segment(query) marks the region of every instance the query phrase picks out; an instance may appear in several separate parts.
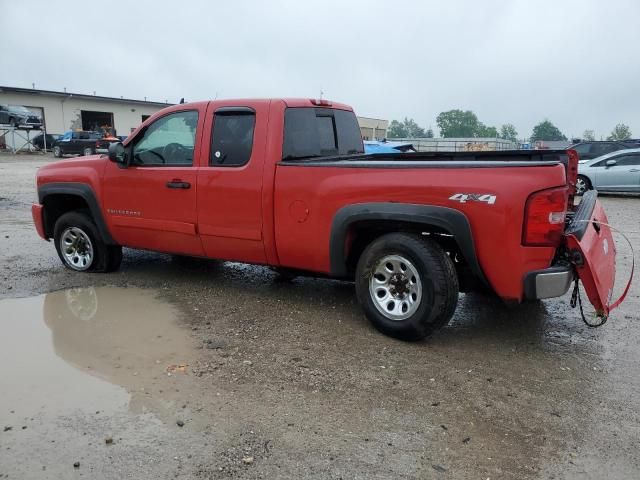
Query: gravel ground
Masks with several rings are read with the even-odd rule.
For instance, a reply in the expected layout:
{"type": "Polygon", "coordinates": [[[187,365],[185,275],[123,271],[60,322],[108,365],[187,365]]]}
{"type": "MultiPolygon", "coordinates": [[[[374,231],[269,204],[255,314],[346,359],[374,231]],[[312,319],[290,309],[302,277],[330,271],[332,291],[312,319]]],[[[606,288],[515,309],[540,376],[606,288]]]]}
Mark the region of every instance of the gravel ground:
{"type": "MultiPolygon", "coordinates": [[[[633,286],[628,299],[603,328],[587,329],[566,297],[508,309],[495,300],[478,295],[463,295],[452,323],[426,342],[406,344],[380,335],[367,322],[356,303],[353,284],[308,278],[283,283],[267,268],[212,261],[174,259],[167,255],[127,250],[121,270],[112,274],[76,274],[62,268],[53,247],[36,236],[30,216],[30,205],[35,198],[34,175],[38,167],[54,159],[43,155],[0,155],[0,323],[3,327],[0,384],[9,385],[0,398],[0,478],[178,478],[182,479],[255,478],[382,479],[445,478],[466,479],[601,478],[623,479],[640,478],[640,376],[639,289],[633,286]]],[[[607,196],[602,198],[611,223],[626,232],[640,250],[640,198],[607,196]]],[[[631,254],[619,242],[620,278],[629,274],[631,254]]]]}

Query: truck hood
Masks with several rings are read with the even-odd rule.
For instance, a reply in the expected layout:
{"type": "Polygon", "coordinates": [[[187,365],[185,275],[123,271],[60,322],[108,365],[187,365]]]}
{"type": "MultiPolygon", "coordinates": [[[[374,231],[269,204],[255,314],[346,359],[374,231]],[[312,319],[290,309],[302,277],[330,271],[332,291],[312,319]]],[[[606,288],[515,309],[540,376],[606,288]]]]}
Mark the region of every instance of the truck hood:
{"type": "Polygon", "coordinates": [[[62,182],[91,183],[102,176],[107,162],[109,161],[107,155],[95,155],[56,161],[41,167],[36,173],[37,185],[39,186],[45,183],[62,182]]]}

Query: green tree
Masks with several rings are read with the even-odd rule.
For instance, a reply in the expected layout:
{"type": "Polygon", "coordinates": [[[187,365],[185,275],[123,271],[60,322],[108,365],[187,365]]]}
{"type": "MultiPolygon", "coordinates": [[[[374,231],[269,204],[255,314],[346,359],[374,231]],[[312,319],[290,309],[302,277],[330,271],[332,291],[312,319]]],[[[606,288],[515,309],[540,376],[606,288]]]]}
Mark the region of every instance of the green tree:
{"type": "Polygon", "coordinates": [[[464,111],[457,109],[442,112],[436,117],[436,122],[440,131],[440,135],[445,138],[459,137],[476,137],[481,124],[478,120],[477,116],[471,110],[464,111]]]}
{"type": "Polygon", "coordinates": [[[401,122],[393,119],[390,124],[387,133],[388,138],[424,138],[426,134],[423,128],[418,125],[413,119],[409,119],[407,117],[401,122]]]}
{"type": "Polygon", "coordinates": [[[500,132],[500,137],[504,139],[508,140],[512,142],[518,142],[517,134],[518,135],[516,128],[513,124],[509,123],[502,125],[500,132]]]}
{"type": "Polygon", "coordinates": [[[613,130],[611,134],[608,138],[608,140],[626,140],[631,138],[632,134],[630,128],[626,125],[622,123],[618,123],[613,130]]]}
{"type": "Polygon", "coordinates": [[[429,127],[425,133],[425,138],[434,138],[434,133],[431,127],[429,127]]]}
{"type": "Polygon", "coordinates": [[[567,137],[552,123],[548,120],[544,120],[535,126],[531,137],[531,141],[534,142],[540,140],[554,141],[563,140],[567,140],[567,137]]]}
{"type": "Polygon", "coordinates": [[[498,133],[497,128],[492,126],[490,127],[485,126],[481,121],[479,124],[473,137],[493,138],[498,137],[498,133]]]}
{"type": "Polygon", "coordinates": [[[583,136],[582,140],[585,141],[595,141],[595,135],[594,130],[593,130],[588,129],[583,132],[583,136]]]}

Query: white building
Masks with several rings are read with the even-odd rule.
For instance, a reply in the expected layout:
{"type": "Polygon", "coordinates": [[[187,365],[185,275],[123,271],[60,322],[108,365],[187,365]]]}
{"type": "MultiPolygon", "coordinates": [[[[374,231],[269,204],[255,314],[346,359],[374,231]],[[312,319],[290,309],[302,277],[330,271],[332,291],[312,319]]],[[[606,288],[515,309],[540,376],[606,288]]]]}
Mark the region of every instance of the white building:
{"type": "Polygon", "coordinates": [[[114,127],[119,135],[127,135],[149,116],[161,109],[171,104],[165,103],[63,92],[0,86],[0,104],[25,106],[42,117],[47,133],[60,134],[72,129],[95,130],[99,127],[106,126],[114,127]]]}

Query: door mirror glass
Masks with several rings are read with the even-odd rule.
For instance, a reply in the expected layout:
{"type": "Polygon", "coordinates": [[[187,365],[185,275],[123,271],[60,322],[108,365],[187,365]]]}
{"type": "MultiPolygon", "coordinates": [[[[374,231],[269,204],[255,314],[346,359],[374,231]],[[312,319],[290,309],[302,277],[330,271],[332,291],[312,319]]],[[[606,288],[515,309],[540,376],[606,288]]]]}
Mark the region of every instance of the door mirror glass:
{"type": "Polygon", "coordinates": [[[122,142],[114,142],[109,145],[108,154],[110,160],[121,165],[126,165],[126,154],[125,149],[122,142]]]}
{"type": "Polygon", "coordinates": [[[606,161],[606,166],[609,167],[615,166],[617,163],[617,161],[613,159],[611,159],[606,161]]]}

